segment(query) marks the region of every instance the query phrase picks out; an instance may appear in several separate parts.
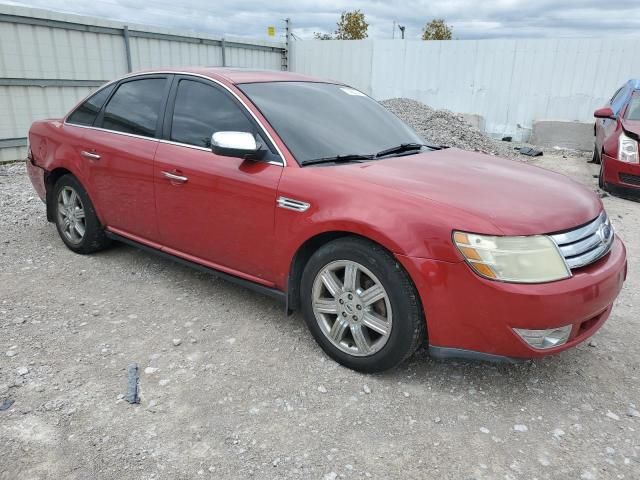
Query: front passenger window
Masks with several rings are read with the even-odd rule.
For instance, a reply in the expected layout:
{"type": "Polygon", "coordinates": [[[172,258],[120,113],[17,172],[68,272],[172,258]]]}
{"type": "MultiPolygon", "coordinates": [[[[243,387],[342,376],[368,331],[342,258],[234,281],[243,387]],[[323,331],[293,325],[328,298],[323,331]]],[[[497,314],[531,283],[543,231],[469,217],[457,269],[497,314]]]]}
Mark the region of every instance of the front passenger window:
{"type": "Polygon", "coordinates": [[[178,142],[201,147],[211,148],[211,135],[218,131],[238,131],[255,133],[255,128],[239,106],[222,90],[198,81],[186,80],[181,80],[178,86],[172,122],[170,140],[178,142]]]}

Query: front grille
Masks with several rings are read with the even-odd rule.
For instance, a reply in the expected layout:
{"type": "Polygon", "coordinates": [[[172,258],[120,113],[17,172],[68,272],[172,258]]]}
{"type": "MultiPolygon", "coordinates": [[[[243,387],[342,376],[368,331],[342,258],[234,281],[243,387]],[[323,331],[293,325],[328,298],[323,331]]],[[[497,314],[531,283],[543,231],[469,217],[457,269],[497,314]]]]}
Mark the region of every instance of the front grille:
{"type": "Polygon", "coordinates": [[[551,235],[550,236],[558,246],[560,251],[564,257],[567,264],[570,269],[576,269],[591,264],[606,254],[610,250],[614,237],[614,231],[609,219],[604,210],[596,219],[585,225],[575,229],[551,235]]]}
{"type": "Polygon", "coordinates": [[[620,181],[624,183],[633,185],[638,186],[640,186],[640,176],[633,175],[624,173],[620,173],[619,176],[620,181]]]}

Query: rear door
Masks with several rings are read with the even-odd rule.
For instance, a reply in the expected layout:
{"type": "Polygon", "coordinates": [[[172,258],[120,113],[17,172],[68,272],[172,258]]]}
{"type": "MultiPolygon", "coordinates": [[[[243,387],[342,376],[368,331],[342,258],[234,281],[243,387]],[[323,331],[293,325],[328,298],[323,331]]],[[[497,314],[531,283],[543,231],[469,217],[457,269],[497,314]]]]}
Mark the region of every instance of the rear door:
{"type": "Polygon", "coordinates": [[[274,217],[277,189],[283,166],[273,147],[264,140],[260,128],[242,104],[224,88],[206,79],[187,76],[176,76],[170,96],[165,123],[164,138],[159,145],[155,158],[156,201],[160,234],[165,251],[265,284],[270,284],[273,274],[271,258],[274,247],[274,217]],[[253,161],[213,154],[211,150],[211,135],[217,131],[236,131],[251,132],[268,152],[264,161],[253,161]]]}
{"type": "Polygon", "coordinates": [[[154,196],[153,163],[162,126],[163,114],[170,85],[170,75],[150,75],[126,79],[120,82],[98,115],[93,128],[85,134],[83,155],[90,169],[93,187],[93,194],[100,207],[101,214],[107,226],[118,233],[126,234],[139,240],[157,241],[158,232],[154,196]]]}

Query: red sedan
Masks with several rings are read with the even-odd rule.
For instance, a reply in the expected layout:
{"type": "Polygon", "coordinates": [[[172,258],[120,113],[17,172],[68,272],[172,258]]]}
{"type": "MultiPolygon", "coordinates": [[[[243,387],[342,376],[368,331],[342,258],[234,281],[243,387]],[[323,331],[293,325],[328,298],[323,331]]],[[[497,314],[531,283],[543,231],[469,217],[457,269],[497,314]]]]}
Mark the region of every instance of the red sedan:
{"type": "Polygon", "coordinates": [[[596,122],[594,128],[595,139],[594,156],[594,163],[601,163],[599,179],[600,187],[612,193],[631,198],[640,199],[640,169],[638,145],[640,138],[640,80],[630,80],[617,91],[606,106],[595,111],[596,122]]]}
{"type": "Polygon", "coordinates": [[[80,103],[64,119],[35,122],[29,131],[28,173],[63,241],[74,252],[88,254],[104,248],[113,240],[125,242],[217,274],[286,301],[287,311],[301,310],[311,333],[330,357],[351,368],[369,372],[395,367],[427,340],[432,356],[513,361],[556,353],[584,341],[605,322],[626,277],[626,247],[615,234],[600,199],[588,189],[560,175],[504,159],[455,149],[425,145],[415,132],[371,98],[350,87],[289,73],[196,68],[136,73],[110,83],[80,103]]]}

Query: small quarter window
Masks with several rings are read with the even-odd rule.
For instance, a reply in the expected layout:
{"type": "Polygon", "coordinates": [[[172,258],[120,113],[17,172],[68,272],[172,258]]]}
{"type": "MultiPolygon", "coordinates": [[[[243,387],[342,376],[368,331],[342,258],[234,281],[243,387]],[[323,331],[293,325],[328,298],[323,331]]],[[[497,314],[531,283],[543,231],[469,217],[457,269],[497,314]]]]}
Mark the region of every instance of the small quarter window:
{"type": "Polygon", "coordinates": [[[79,125],[92,126],[97,116],[105,102],[115,87],[115,83],[100,90],[84,102],[68,117],[67,122],[70,123],[79,125]]]}
{"type": "Polygon", "coordinates": [[[166,78],[147,78],[143,79],[128,81],[120,85],[105,107],[104,116],[102,127],[106,129],[150,137],[155,136],[166,84],[166,78]]]}

